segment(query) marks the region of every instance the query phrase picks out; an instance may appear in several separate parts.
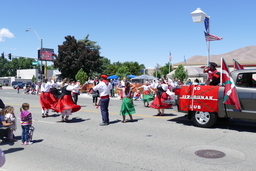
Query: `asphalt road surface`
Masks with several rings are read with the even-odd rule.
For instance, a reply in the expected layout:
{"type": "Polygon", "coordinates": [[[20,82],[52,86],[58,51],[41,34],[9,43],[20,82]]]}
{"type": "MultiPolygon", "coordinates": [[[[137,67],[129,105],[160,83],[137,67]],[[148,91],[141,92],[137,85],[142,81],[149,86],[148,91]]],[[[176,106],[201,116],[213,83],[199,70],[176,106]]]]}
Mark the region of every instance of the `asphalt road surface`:
{"type": "Polygon", "coordinates": [[[225,122],[220,122],[210,129],[200,128],[193,126],[191,121],[187,120],[183,113],[176,112],[172,109],[166,109],[166,116],[154,116],[158,112],[154,109],[144,107],[142,101],[134,101],[136,112],[133,116],[136,122],[121,123],[122,116],[119,115],[121,101],[117,98],[111,99],[109,108],[111,125],[105,126],[99,126],[101,119],[100,109],[96,109],[92,104],[92,98],[84,94],[79,97],[78,104],[82,106],[82,109],[71,116],[71,122],[67,123],[60,122],[60,116],[56,113],[50,113],[50,117],[46,118],[41,118],[41,109],[39,101],[39,96],[33,95],[17,94],[16,90],[3,88],[0,92],[0,97],[6,104],[14,107],[16,116],[19,122],[19,109],[22,103],[26,102],[30,104],[30,111],[33,116],[33,125],[35,129],[33,137],[33,144],[25,146],[20,143],[21,128],[18,121],[18,128],[14,133],[16,137],[17,141],[13,142],[4,142],[0,144],[1,149],[5,152],[6,162],[0,171],[152,171],[165,171],[169,170],[180,171],[248,171],[255,170],[256,152],[255,144],[256,140],[255,133],[256,127],[255,123],[236,120],[232,120],[225,122]]]}

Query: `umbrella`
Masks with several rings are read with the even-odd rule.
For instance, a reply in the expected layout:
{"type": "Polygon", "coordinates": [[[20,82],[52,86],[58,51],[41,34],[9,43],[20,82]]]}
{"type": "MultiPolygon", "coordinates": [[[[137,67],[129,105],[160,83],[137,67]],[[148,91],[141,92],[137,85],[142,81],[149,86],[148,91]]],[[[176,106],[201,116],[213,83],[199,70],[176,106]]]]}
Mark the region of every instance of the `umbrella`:
{"type": "MultiPolygon", "coordinates": [[[[188,74],[188,77],[205,77],[208,75],[205,73],[203,73],[203,69],[198,67],[188,66],[184,66],[185,70],[187,70],[188,74]]],[[[175,72],[175,70],[174,70],[168,74],[166,75],[171,77],[172,77],[172,76],[175,72]]]]}
{"type": "Polygon", "coordinates": [[[152,76],[146,75],[139,75],[141,76],[134,77],[133,80],[139,80],[143,79],[144,81],[144,79],[151,80],[149,79],[157,80],[158,78],[152,76]]]}
{"type": "Polygon", "coordinates": [[[128,78],[134,78],[138,76],[133,75],[129,75],[128,78]]]}
{"type": "Polygon", "coordinates": [[[110,76],[109,75],[108,79],[118,79],[118,76],[114,75],[110,76]]]}

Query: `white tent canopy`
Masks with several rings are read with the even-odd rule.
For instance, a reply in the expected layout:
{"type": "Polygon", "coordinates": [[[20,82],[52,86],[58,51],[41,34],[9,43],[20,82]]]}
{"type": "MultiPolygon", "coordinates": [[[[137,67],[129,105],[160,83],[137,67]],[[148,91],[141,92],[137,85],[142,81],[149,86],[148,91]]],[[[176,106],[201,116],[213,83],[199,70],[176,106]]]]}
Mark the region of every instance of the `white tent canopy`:
{"type": "MultiPolygon", "coordinates": [[[[190,66],[184,66],[185,70],[187,70],[188,73],[188,77],[207,77],[207,74],[205,73],[203,73],[203,69],[198,67],[190,66]]],[[[175,72],[175,70],[174,70],[168,74],[167,73],[167,77],[172,77],[172,76],[175,72]]]]}

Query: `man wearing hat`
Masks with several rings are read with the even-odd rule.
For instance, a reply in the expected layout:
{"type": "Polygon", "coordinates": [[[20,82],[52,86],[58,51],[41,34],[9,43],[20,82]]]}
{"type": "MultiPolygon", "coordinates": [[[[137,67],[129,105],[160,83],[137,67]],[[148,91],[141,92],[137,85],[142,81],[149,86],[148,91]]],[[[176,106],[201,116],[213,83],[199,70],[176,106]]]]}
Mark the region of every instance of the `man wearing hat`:
{"type": "Polygon", "coordinates": [[[102,117],[102,124],[101,122],[100,126],[105,126],[109,124],[109,113],[108,108],[110,99],[109,96],[110,92],[112,88],[112,84],[107,81],[108,76],[104,75],[99,76],[101,77],[102,81],[97,85],[93,87],[93,90],[97,90],[99,91],[100,99],[100,106],[102,117]]]}
{"type": "Polygon", "coordinates": [[[217,64],[214,62],[209,62],[209,66],[205,68],[203,72],[206,73],[208,73],[208,75],[207,79],[205,83],[206,84],[208,85],[212,79],[213,75],[217,73],[218,72],[216,68],[217,64]]]}

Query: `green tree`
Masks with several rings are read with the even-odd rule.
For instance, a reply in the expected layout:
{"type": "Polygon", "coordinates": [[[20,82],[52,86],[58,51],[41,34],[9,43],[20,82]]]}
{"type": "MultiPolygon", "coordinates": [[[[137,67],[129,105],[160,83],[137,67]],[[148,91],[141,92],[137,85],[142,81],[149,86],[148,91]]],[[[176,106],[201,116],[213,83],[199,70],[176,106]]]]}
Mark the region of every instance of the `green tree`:
{"type": "Polygon", "coordinates": [[[75,78],[76,73],[82,68],[84,72],[89,73],[86,75],[90,75],[91,72],[101,72],[101,68],[100,67],[102,64],[102,57],[100,57],[98,49],[90,47],[87,47],[83,41],[79,41],[79,42],[73,37],[75,36],[67,36],[65,37],[66,41],[63,42],[63,45],[59,45],[58,48],[58,56],[57,56],[55,61],[54,62],[54,68],[58,68],[61,73],[62,73],[61,76],[64,77],[75,78]]]}
{"type": "Polygon", "coordinates": [[[161,78],[162,74],[161,76],[161,71],[157,70],[154,72],[153,71],[153,76],[157,78],[161,78]]]}
{"type": "Polygon", "coordinates": [[[172,77],[175,78],[175,77],[179,79],[182,83],[188,78],[188,76],[187,69],[186,71],[184,67],[181,63],[179,66],[178,64],[178,67],[175,71],[172,77]]]}
{"type": "Polygon", "coordinates": [[[34,82],[36,81],[36,78],[34,74],[31,81],[34,82]]]}
{"type": "Polygon", "coordinates": [[[77,73],[75,77],[76,80],[80,80],[81,85],[85,83],[88,77],[86,73],[84,72],[82,68],[77,72],[77,73]]]}
{"type": "Polygon", "coordinates": [[[116,73],[117,76],[123,78],[124,76],[125,78],[127,74],[131,74],[130,73],[127,66],[122,66],[121,69],[120,67],[116,73]]]}
{"type": "MultiPolygon", "coordinates": [[[[166,77],[166,75],[169,74],[169,63],[166,63],[165,66],[164,66],[160,68],[159,69],[161,73],[161,74],[165,79],[166,77]]],[[[173,70],[171,64],[170,65],[170,72],[173,70]]]]}

